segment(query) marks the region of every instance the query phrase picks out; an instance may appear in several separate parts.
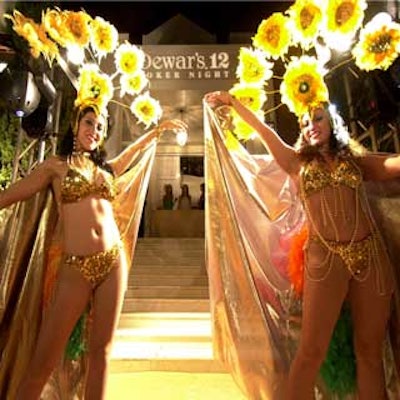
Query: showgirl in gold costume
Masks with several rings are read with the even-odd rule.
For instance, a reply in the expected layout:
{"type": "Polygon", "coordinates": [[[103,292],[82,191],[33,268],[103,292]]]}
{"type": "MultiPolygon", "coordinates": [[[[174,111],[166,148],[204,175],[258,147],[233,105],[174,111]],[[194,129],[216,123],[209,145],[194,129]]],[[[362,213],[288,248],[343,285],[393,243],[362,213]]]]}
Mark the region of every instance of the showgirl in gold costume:
{"type": "Polygon", "coordinates": [[[143,50],[127,41],[119,43],[117,29],[100,17],[92,17],[84,12],[48,8],[42,12],[40,23],[16,10],[6,16],[12,23],[12,29],[26,41],[32,57],[48,63],[51,68],[57,61],[77,91],[70,128],[56,148],[58,155],[52,155],[0,194],[0,208],[11,211],[2,238],[0,252],[0,355],[0,398],[10,400],[23,400],[44,398],[61,399],[104,399],[106,391],[107,372],[113,336],[119,317],[127,282],[127,273],[131,264],[140,220],[156,149],[157,140],[164,130],[186,130],[186,124],[179,120],[160,121],[162,111],[160,104],[150,96],[149,84],[143,69],[145,56],[143,50]],[[143,123],[147,132],[111,160],[107,160],[104,145],[108,129],[108,106],[110,102],[129,109],[139,123],[143,123]],[[76,74],[67,69],[66,49],[72,47],[79,49],[84,60],[76,74]],[[115,62],[104,66],[105,55],[115,62]]]}
{"type": "Polygon", "coordinates": [[[327,352],[333,331],[345,300],[349,300],[354,331],[354,345],[357,367],[357,392],[360,400],[386,400],[385,380],[382,356],[383,343],[386,335],[394,284],[394,275],[386,249],[369,205],[364,181],[382,181],[400,177],[400,155],[380,155],[365,152],[350,140],[342,142],[336,118],[324,103],[316,104],[300,117],[301,134],[295,146],[290,146],[281,140],[278,134],[239,101],[227,92],[213,92],[205,96],[206,103],[211,106],[229,106],[258,133],[269,153],[289,176],[297,188],[305,213],[308,238],[304,250],[305,261],[304,284],[302,302],[302,319],[300,340],[294,360],[291,364],[288,382],[275,391],[276,399],[312,400],[319,370],[327,352]]]}
{"type": "Polygon", "coordinates": [[[118,218],[113,209],[119,189],[115,181],[126,171],[139,151],[153,144],[163,130],[186,129],[181,121],[165,121],[124,150],[119,156],[107,162],[97,156],[106,133],[106,118],[100,114],[95,106],[85,106],[77,115],[77,130],[66,136],[67,145],[61,146],[61,154],[47,159],[28,176],[18,181],[0,194],[0,209],[24,200],[49,187],[54,195],[58,218],[52,243],[59,243],[62,249],[61,260],[56,272],[56,283],[50,294],[51,299],[45,311],[33,354],[19,382],[17,393],[13,382],[3,385],[2,399],[38,399],[49,377],[59,362],[74,325],[90,303],[90,330],[87,355],[88,367],[86,381],[85,398],[104,399],[109,354],[113,336],[119,316],[126,286],[127,272],[132,259],[125,253],[118,218]]]}

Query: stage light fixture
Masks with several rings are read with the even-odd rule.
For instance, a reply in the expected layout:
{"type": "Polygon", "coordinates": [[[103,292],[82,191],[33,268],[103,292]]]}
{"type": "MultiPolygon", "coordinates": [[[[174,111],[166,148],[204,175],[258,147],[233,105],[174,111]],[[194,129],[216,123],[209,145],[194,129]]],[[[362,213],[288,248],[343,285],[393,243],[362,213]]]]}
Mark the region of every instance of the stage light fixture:
{"type": "Polygon", "coordinates": [[[33,73],[27,70],[20,68],[14,68],[9,65],[0,75],[0,97],[9,109],[19,117],[25,117],[33,112],[39,104],[41,96],[35,81],[33,73]]]}

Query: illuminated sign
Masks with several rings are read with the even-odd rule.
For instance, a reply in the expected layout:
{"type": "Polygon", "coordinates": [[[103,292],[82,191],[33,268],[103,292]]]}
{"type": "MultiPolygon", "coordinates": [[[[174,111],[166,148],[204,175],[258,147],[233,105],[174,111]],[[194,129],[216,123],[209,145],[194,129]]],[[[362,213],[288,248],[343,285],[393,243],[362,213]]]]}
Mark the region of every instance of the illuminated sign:
{"type": "Polygon", "coordinates": [[[152,88],[183,88],[187,89],[194,88],[204,85],[205,81],[222,80],[228,88],[237,80],[235,73],[238,62],[238,57],[240,45],[165,45],[143,46],[142,48],[146,54],[144,69],[149,80],[150,80],[152,88]]]}

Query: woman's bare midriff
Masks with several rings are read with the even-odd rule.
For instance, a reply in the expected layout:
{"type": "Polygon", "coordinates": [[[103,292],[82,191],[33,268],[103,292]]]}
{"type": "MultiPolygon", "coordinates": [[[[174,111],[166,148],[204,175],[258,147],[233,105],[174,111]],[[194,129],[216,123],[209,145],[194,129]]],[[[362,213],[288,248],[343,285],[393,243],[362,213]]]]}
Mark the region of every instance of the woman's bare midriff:
{"type": "Polygon", "coordinates": [[[112,204],[107,200],[98,198],[93,196],[89,196],[76,203],[62,204],[62,222],[63,226],[64,248],[65,253],[77,255],[87,255],[102,251],[109,249],[119,241],[120,235],[116,222],[114,218],[112,204]]]}
{"type": "Polygon", "coordinates": [[[314,223],[309,223],[310,229],[310,235],[316,235],[319,233],[324,239],[329,240],[342,242],[357,241],[361,240],[371,234],[373,225],[367,211],[360,201],[360,198],[356,199],[356,194],[354,190],[348,188],[342,189],[340,196],[334,200],[333,191],[338,190],[334,188],[325,188],[323,196],[321,192],[313,194],[306,199],[308,210],[314,223]],[[328,201],[328,211],[323,212],[322,207],[323,202],[328,201]]]}

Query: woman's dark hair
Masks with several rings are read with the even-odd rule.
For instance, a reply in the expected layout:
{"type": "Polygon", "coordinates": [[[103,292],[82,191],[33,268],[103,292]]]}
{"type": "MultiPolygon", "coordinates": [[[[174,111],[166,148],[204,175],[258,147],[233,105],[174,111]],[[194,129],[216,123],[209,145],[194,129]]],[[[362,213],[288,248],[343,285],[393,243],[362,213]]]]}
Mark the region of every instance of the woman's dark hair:
{"type": "MultiPolygon", "coordinates": [[[[74,129],[71,123],[66,133],[61,140],[58,147],[58,155],[66,157],[71,156],[73,152],[74,140],[74,129]]],[[[108,172],[113,173],[111,166],[107,163],[106,159],[107,153],[102,144],[94,150],[90,152],[90,159],[97,165],[108,172]]],[[[84,116],[89,112],[93,112],[97,115],[97,111],[89,106],[77,112],[79,113],[74,117],[72,119],[74,126],[76,120],[78,124],[84,116]]]]}

